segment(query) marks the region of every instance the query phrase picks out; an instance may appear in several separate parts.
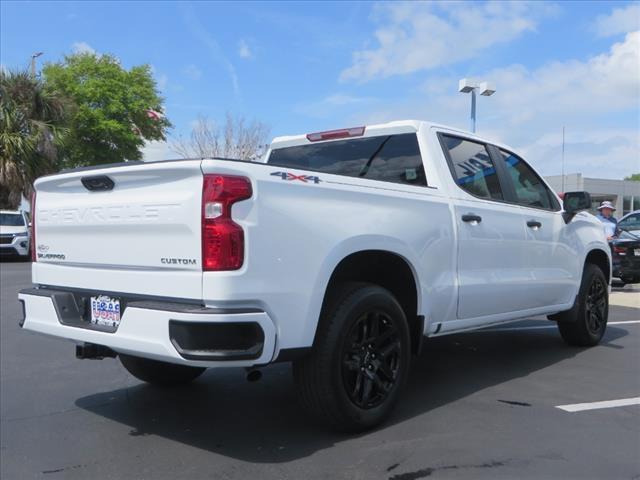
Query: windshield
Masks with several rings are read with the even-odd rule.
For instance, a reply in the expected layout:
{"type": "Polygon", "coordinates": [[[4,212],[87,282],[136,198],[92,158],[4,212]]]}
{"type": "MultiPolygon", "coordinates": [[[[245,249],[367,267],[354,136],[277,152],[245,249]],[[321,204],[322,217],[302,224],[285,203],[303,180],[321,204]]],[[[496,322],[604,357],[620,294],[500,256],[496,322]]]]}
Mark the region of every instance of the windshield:
{"type": "Polygon", "coordinates": [[[0,225],[5,226],[24,226],[25,224],[22,214],[16,213],[0,213],[0,225]]]}
{"type": "Polygon", "coordinates": [[[638,214],[634,214],[627,217],[622,220],[618,223],[618,228],[622,230],[633,231],[640,230],[640,213],[638,214]]]}

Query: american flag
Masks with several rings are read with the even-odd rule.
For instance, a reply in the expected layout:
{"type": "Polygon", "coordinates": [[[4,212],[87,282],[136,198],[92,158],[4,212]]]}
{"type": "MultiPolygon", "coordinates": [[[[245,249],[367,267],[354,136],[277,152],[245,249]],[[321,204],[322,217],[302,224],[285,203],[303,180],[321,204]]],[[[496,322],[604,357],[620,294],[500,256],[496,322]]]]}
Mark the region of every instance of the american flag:
{"type": "Polygon", "coordinates": [[[163,118],[163,114],[160,112],[150,109],[148,109],[147,112],[147,116],[152,119],[157,120],[161,120],[159,119],[163,118]]]}

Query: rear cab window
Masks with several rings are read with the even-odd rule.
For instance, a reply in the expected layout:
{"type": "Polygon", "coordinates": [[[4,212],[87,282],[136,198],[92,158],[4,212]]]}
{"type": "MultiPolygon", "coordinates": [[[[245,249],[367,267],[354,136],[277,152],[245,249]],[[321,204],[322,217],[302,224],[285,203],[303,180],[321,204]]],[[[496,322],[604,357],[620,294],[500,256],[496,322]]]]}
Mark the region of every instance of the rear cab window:
{"type": "Polygon", "coordinates": [[[417,186],[427,186],[427,181],[416,133],[405,133],[334,141],[279,148],[272,151],[267,162],[271,165],[360,178],[417,186]]]}

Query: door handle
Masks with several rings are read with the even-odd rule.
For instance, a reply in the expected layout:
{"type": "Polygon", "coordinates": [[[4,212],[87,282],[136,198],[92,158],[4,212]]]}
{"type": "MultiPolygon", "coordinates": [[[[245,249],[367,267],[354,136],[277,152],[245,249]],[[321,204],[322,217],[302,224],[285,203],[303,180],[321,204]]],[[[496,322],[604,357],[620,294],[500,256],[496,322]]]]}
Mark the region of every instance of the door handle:
{"type": "Polygon", "coordinates": [[[481,216],[473,214],[463,214],[461,218],[463,222],[473,222],[480,223],[482,220],[481,216]]]}
{"type": "Polygon", "coordinates": [[[531,228],[540,228],[542,227],[542,223],[538,221],[533,220],[529,220],[528,222],[527,220],[527,226],[531,228]]]}

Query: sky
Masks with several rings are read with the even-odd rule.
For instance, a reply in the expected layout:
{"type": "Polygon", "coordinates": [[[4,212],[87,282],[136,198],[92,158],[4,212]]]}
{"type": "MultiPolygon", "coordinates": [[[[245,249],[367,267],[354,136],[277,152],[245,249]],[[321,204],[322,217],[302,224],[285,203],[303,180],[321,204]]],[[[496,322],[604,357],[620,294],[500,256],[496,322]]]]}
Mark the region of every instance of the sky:
{"type": "Polygon", "coordinates": [[[478,97],[477,134],[514,147],[545,176],[562,173],[562,131],[565,127],[565,172],[600,178],[621,178],[640,170],[640,2],[370,2],[24,2],[1,1],[0,6],[0,64],[9,69],[27,67],[32,52],[44,52],[38,63],[54,62],[73,52],[109,53],[118,57],[125,68],[149,63],[165,102],[165,113],[174,126],[167,142],[152,142],[145,147],[145,159],[154,160],[176,157],[170,140],[187,135],[200,114],[221,122],[226,112],[267,123],[272,137],[404,119],[427,120],[469,130],[470,95],[457,92],[459,78],[493,82],[497,92],[491,97],[478,97]]]}

